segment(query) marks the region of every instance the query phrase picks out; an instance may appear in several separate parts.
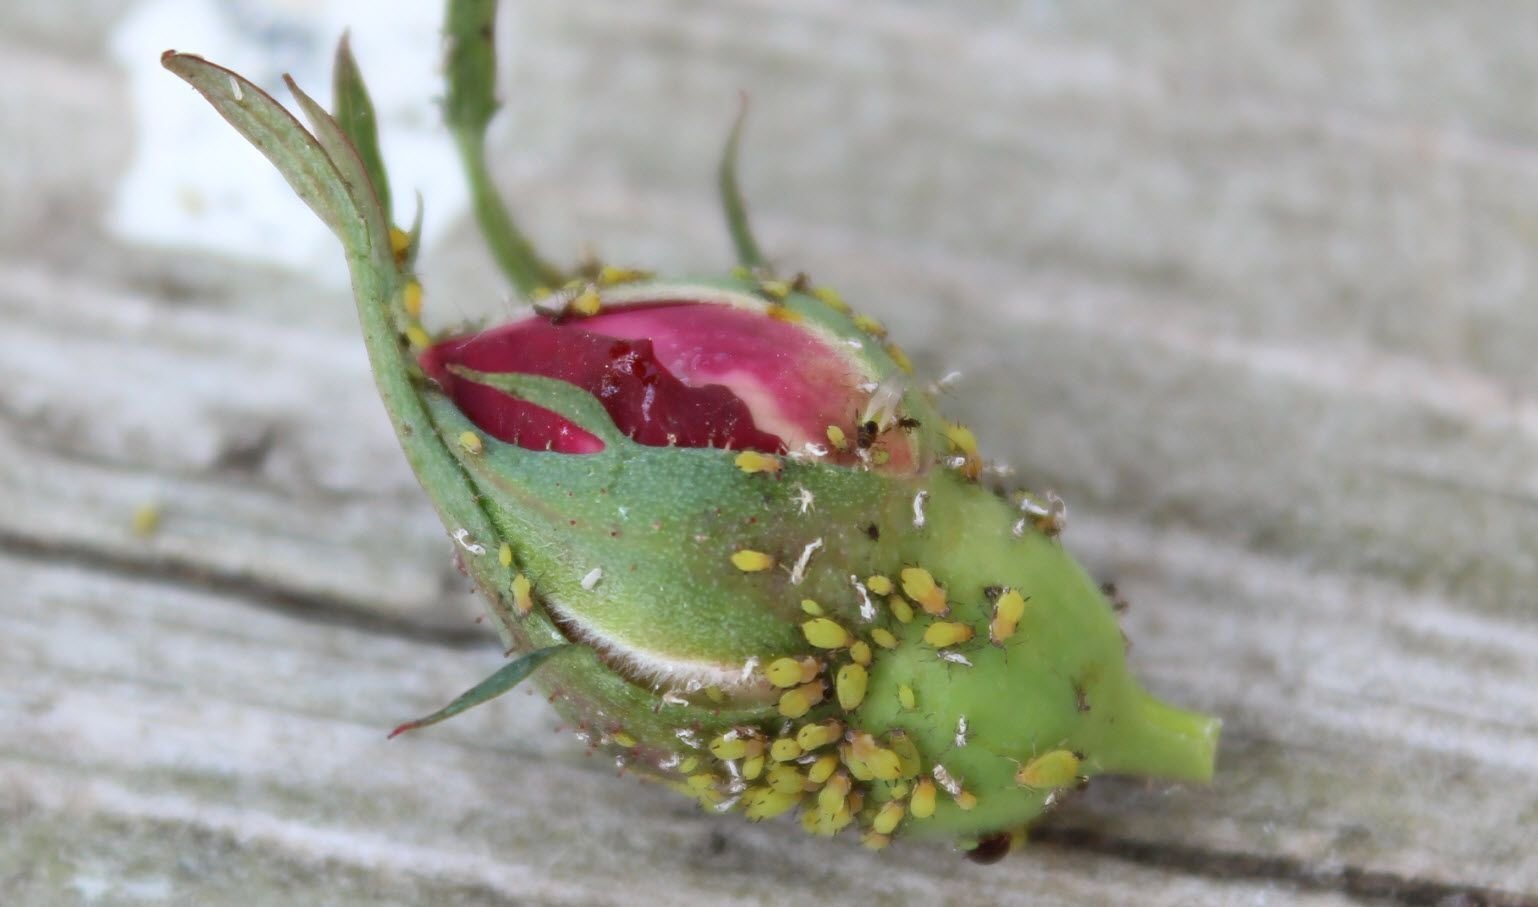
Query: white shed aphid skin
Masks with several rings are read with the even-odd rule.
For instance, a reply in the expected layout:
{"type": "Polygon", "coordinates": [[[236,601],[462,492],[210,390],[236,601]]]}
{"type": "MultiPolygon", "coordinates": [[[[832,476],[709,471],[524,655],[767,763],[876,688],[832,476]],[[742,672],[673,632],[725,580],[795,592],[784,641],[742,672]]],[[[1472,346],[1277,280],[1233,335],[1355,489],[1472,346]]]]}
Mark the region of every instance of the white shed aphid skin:
{"type": "Polygon", "coordinates": [[[888,430],[897,422],[898,413],[907,392],[908,383],[905,376],[899,373],[885,377],[871,392],[871,396],[863,410],[859,420],[861,426],[874,423],[877,436],[888,430]]]}
{"type": "Polygon", "coordinates": [[[943,764],[937,763],[933,767],[931,774],[940,787],[953,797],[959,796],[963,789],[961,784],[946,768],[943,764]]]}
{"type": "Polygon", "coordinates": [[[927,521],[925,510],[925,505],[929,496],[928,491],[918,491],[914,496],[912,505],[913,515],[913,526],[916,530],[925,528],[927,521]]]}
{"type": "Polygon", "coordinates": [[[944,649],[937,651],[938,657],[947,662],[964,667],[973,667],[973,662],[961,653],[950,649],[944,649]]]}
{"type": "Polygon", "coordinates": [[[795,498],[799,508],[799,512],[803,515],[807,514],[815,509],[815,494],[804,486],[797,486],[797,494],[795,498]]]}
{"type": "Polygon", "coordinates": [[[937,396],[950,390],[963,379],[963,373],[957,370],[952,370],[947,372],[938,379],[930,383],[926,390],[930,396],[937,396]]]}
{"type": "Polygon", "coordinates": [[[812,557],[823,545],[823,540],[818,538],[804,546],[800,555],[791,570],[789,580],[792,585],[799,585],[804,581],[806,570],[812,557]]]}
{"type": "Polygon", "coordinates": [[[869,623],[875,620],[878,612],[866,585],[859,580],[858,576],[852,574],[848,576],[860,600],[860,616],[864,622],[869,623]]]}
{"type": "Polygon", "coordinates": [[[965,715],[958,715],[954,739],[955,746],[959,748],[967,746],[968,740],[968,723],[965,715]]]}
{"type": "Polygon", "coordinates": [[[468,529],[463,528],[459,528],[452,533],[452,537],[455,542],[468,553],[477,556],[485,555],[487,551],[486,547],[470,540],[470,534],[468,529]]]}
{"type": "Polygon", "coordinates": [[[603,571],[601,567],[594,567],[584,575],[580,582],[581,587],[585,590],[590,591],[597,587],[603,576],[603,571]]]}

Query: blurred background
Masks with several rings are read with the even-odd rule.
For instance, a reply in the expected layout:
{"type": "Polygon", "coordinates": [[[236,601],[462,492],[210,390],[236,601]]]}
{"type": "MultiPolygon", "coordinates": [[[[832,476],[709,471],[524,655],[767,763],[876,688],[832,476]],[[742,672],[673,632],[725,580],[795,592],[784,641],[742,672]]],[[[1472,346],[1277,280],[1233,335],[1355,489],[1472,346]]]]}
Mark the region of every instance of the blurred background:
{"type": "Polygon", "coordinates": [[[1105,782],[1043,827],[1039,845],[987,872],[919,844],[885,857],[805,840],[789,825],[718,821],[588,759],[538,698],[516,697],[386,747],[382,731],[479,679],[500,658],[375,400],[334,242],[262,159],[157,60],[165,48],[198,52],[280,91],[284,71],[324,101],[335,42],[346,27],[377,104],[396,198],[423,195],[428,322],[503,315],[516,306],[481,247],[438,115],[438,4],[351,0],[14,0],[0,7],[0,719],[0,899],[8,903],[780,903],[796,898],[999,904],[1030,890],[1041,903],[1535,903],[1538,890],[1538,409],[1538,105],[1538,9],[1524,3],[906,2],[505,2],[499,27],[505,112],[492,129],[493,165],[515,211],[549,256],[571,261],[585,250],[670,273],[712,273],[732,261],[713,193],[714,164],[742,90],[752,99],[741,173],[763,247],[788,271],[804,269],[889,325],[925,373],[962,372],[949,404],[1023,483],[1069,501],[1068,545],[1129,596],[1133,664],[1160,696],[1222,715],[1227,723],[1217,783],[1204,789],[1105,782]]]}

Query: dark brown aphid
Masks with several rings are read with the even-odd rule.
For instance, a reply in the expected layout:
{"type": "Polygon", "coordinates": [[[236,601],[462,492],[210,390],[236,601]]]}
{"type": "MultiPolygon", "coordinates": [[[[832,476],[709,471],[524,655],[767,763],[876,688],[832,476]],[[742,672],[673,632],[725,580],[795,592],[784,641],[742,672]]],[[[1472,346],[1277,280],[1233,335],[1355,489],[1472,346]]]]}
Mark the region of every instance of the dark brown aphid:
{"type": "Polygon", "coordinates": [[[1002,832],[982,838],[978,843],[976,847],[966,852],[966,859],[981,865],[987,865],[996,863],[1003,859],[1012,850],[1012,835],[1006,832],[1002,832]]]}

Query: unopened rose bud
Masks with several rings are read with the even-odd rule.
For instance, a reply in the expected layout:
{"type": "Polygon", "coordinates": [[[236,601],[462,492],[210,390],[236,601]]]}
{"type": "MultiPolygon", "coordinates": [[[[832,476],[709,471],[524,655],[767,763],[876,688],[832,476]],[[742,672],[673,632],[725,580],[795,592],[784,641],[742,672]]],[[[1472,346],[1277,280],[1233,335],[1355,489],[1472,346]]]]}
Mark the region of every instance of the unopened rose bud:
{"type": "MultiPolygon", "coordinates": [[[[1203,780],[1211,775],[1218,722],[1155,701],[1126,672],[1123,638],[1106,598],[1056,539],[1061,521],[1023,521],[1014,501],[983,486],[975,434],[947,420],[882,326],[803,277],[777,280],[764,269],[734,185],[736,129],[721,171],[729,225],[743,265],[727,277],[673,282],[610,267],[563,274],[539,259],[490,192],[479,147],[491,105],[491,4],[450,3],[447,116],[461,146],[487,237],[514,283],[539,304],[529,318],[433,341],[419,323],[422,287],[413,273],[415,233],[393,229],[370,115],[334,119],[295,89],[313,135],[252,84],[199,58],[169,53],[164,61],[260,146],[344,243],[375,377],[403,446],[514,657],[503,670],[439,713],[401,727],[419,727],[480,703],[532,675],[597,747],[709,807],[761,820],[799,808],[805,829],[823,836],[853,825],[872,848],[904,835],[956,840],[980,857],[997,855],[1071,783],[1107,772],[1203,780]]],[[[339,56],[339,93],[355,111],[368,97],[345,46],[339,56]]]]}

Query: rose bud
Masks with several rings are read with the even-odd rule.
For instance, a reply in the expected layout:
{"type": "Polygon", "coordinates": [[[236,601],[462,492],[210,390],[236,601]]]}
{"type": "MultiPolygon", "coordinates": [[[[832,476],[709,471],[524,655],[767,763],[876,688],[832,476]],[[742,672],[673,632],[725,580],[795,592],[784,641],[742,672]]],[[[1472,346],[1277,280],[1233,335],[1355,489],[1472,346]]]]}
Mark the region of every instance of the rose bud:
{"type": "Polygon", "coordinates": [[[438,511],[511,656],[506,667],[439,712],[396,729],[421,727],[484,701],[532,675],[589,744],[713,809],[758,820],[796,811],[808,832],[827,836],[852,827],[874,848],[900,835],[954,840],[980,860],[1000,857],[1028,824],[1089,777],[1111,772],[1203,781],[1211,775],[1219,722],[1158,702],[1130,676],[1111,603],[1061,545],[1064,509],[1054,496],[1003,495],[979,483],[981,462],[972,432],[947,420],[880,326],[806,278],[776,279],[762,264],[735,186],[737,123],[720,174],[729,227],[743,265],[726,277],[675,282],[597,265],[564,274],[538,258],[489,189],[481,140],[492,111],[491,5],[450,3],[447,114],[463,155],[484,232],[508,275],[537,311],[505,325],[432,339],[420,324],[421,287],[412,272],[416,235],[393,227],[368,97],[345,45],[339,52],[335,119],[291,84],[313,134],[247,80],[198,58],[168,52],[164,60],[261,149],[343,242],[372,367],[405,453],[438,511]]]}

